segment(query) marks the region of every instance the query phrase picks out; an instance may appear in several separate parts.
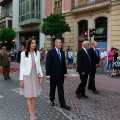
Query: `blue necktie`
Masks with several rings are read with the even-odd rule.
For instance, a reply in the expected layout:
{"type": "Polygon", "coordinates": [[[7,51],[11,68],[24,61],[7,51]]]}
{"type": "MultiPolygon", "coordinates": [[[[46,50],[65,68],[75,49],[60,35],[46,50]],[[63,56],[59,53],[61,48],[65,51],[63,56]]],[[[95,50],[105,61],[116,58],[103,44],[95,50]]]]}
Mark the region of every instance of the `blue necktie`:
{"type": "Polygon", "coordinates": [[[61,62],[61,55],[60,50],[58,50],[58,54],[60,62],[61,62]]]}
{"type": "Polygon", "coordinates": [[[90,56],[89,55],[88,51],[86,51],[86,53],[88,57],[90,62],[90,67],[92,65],[90,56]]]}
{"type": "Polygon", "coordinates": [[[97,56],[98,58],[98,53],[96,49],[95,50],[97,56]]]}

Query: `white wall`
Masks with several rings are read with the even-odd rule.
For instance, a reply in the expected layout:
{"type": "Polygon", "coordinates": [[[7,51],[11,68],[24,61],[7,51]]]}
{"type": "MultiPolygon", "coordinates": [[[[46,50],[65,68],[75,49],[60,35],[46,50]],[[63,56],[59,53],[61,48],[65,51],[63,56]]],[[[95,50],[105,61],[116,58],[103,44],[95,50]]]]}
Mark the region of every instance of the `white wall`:
{"type": "Polygon", "coordinates": [[[19,0],[13,0],[12,4],[13,6],[13,11],[12,9],[13,13],[13,18],[12,25],[13,29],[15,29],[17,36],[16,37],[16,41],[15,39],[16,43],[16,48],[18,51],[20,47],[19,36],[18,32],[19,30],[19,0]]]}
{"type": "MultiPolygon", "coordinates": [[[[42,25],[42,20],[45,16],[45,0],[41,0],[41,23],[42,25]]],[[[44,47],[45,39],[45,35],[44,34],[40,32],[39,39],[40,37],[39,41],[40,45],[39,43],[39,48],[40,48],[44,47]]]]}

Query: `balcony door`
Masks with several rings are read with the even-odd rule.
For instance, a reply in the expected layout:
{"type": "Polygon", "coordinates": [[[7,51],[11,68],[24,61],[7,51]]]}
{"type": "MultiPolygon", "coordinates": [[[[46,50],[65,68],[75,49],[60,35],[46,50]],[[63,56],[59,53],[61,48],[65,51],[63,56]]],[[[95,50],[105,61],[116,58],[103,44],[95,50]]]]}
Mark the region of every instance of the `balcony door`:
{"type": "Polygon", "coordinates": [[[78,51],[81,47],[82,49],[82,42],[86,40],[88,40],[88,21],[86,20],[80,20],[82,21],[78,22],[78,51]]]}

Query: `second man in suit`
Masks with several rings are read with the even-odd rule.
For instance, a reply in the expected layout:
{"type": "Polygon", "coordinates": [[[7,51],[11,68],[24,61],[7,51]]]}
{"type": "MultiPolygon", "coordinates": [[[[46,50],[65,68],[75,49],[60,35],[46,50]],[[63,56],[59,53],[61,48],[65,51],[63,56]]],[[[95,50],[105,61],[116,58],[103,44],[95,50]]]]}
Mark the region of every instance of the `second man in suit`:
{"type": "Polygon", "coordinates": [[[95,41],[93,41],[92,44],[92,46],[88,51],[90,55],[92,63],[91,72],[90,70],[89,80],[88,89],[93,91],[93,93],[97,94],[100,92],[96,89],[95,84],[95,76],[96,70],[99,66],[100,57],[99,52],[96,48],[98,47],[98,43],[95,41]]]}
{"type": "Polygon", "coordinates": [[[61,39],[57,38],[54,43],[55,43],[55,48],[52,49],[48,51],[46,58],[46,72],[47,80],[50,80],[50,97],[51,105],[53,106],[55,105],[54,101],[55,99],[55,95],[56,85],[58,89],[58,95],[61,108],[63,108],[67,110],[69,110],[72,108],[70,107],[67,105],[66,105],[64,97],[64,89],[63,87],[64,83],[64,79],[68,78],[67,77],[66,74],[67,76],[67,72],[65,60],[65,55],[63,51],[61,50],[62,46],[62,42],[61,39]]]}
{"type": "Polygon", "coordinates": [[[85,98],[89,98],[85,93],[85,88],[87,83],[88,75],[90,71],[91,64],[91,60],[87,50],[89,49],[89,45],[90,45],[89,41],[84,41],[82,44],[82,49],[79,50],[77,56],[77,70],[79,74],[81,81],[81,82],[78,87],[76,91],[76,94],[77,98],[81,99],[82,97],[85,98]]]}

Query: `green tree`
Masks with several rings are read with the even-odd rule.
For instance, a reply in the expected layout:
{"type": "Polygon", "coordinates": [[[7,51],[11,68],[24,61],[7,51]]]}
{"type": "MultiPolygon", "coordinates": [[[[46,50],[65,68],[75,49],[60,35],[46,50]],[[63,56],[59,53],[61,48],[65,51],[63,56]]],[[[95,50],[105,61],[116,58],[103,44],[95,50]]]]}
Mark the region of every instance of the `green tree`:
{"type": "Polygon", "coordinates": [[[13,40],[16,36],[16,34],[14,30],[9,28],[2,28],[0,31],[0,41],[5,41],[3,40],[9,41],[13,40]]]}
{"type": "Polygon", "coordinates": [[[70,32],[70,30],[71,32],[70,27],[68,23],[66,23],[65,18],[66,17],[61,15],[63,14],[49,14],[51,15],[46,18],[43,18],[43,24],[41,26],[41,32],[45,34],[46,36],[49,35],[51,36],[51,41],[52,39],[52,37],[58,35],[60,35],[66,32],[70,32]]]}
{"type": "Polygon", "coordinates": [[[16,34],[14,30],[9,28],[2,28],[0,31],[0,41],[5,42],[3,41],[7,41],[7,47],[9,51],[11,43],[11,42],[16,36],[16,34]]]}

